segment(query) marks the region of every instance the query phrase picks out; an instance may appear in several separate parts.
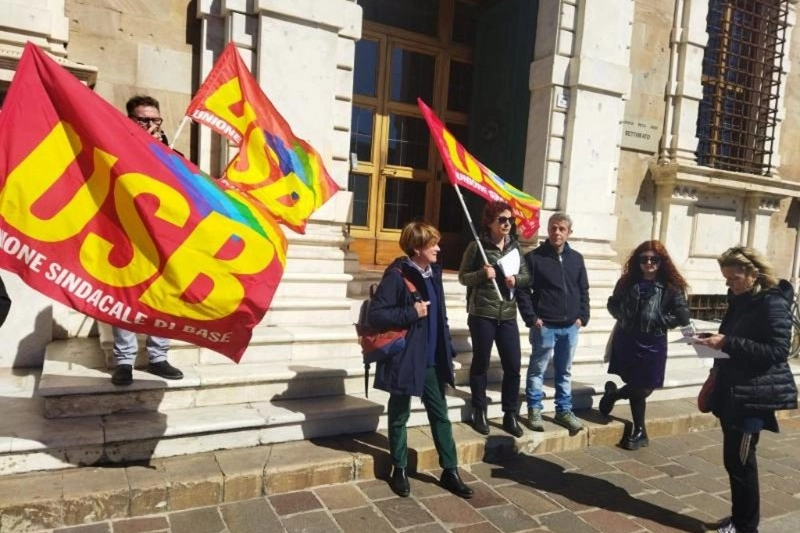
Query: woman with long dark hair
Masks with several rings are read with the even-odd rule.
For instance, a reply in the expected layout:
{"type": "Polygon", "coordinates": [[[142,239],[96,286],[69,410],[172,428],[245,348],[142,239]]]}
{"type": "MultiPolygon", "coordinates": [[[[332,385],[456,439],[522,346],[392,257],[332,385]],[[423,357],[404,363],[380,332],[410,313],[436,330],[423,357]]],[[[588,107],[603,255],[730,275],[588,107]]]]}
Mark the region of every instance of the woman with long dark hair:
{"type": "Polygon", "coordinates": [[[649,444],[645,423],[646,399],[654,390],[663,386],[667,354],[667,330],[690,322],[690,314],[685,296],[687,283],[678,271],[662,243],[657,240],[649,240],[640,244],[631,254],[623,267],[623,271],[607,304],[608,311],[618,321],[613,333],[608,373],[619,375],[625,385],[618,389],[613,380],[605,383],[605,393],[599,403],[599,411],[607,417],[618,399],[629,399],[633,422],[633,431],[620,443],[625,449],[634,450],[649,444]]]}
{"type": "Polygon", "coordinates": [[[519,397],[521,359],[520,335],[517,321],[517,304],[515,289],[527,287],[529,283],[529,274],[514,231],[514,220],[510,204],[502,201],[492,201],[485,205],[482,214],[482,229],[481,242],[488,262],[484,262],[476,242],[471,242],[465,250],[459,270],[459,282],[467,287],[468,326],[472,342],[473,354],[470,372],[471,403],[473,408],[473,428],[484,436],[489,434],[486,390],[492,345],[496,344],[503,371],[501,401],[504,414],[503,423],[504,430],[515,437],[520,437],[524,434],[517,420],[519,397]],[[510,253],[519,253],[520,270],[514,274],[504,273],[499,262],[510,253]]]}
{"type": "Polygon", "coordinates": [[[756,450],[761,430],[779,432],[775,410],[797,409],[797,387],[787,360],[790,350],[792,326],[791,309],[794,293],[789,282],[776,278],[772,265],[757,251],[749,247],[737,246],[727,250],[717,260],[728,287],[728,307],[717,334],[696,340],[701,344],[726,353],[728,358],[714,358],[714,369],[716,377],[711,402],[712,412],[719,418],[723,434],[723,462],[729,476],[732,515],[716,525],[718,533],[757,533],[760,519],[760,497],[756,450]]]}

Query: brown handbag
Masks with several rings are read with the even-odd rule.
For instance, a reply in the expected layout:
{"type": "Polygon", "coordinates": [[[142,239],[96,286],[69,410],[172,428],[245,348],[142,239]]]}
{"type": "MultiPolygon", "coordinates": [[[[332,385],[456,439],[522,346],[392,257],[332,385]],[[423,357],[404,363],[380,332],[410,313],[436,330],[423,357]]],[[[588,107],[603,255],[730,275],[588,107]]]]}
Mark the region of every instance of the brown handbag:
{"type": "Polygon", "coordinates": [[[713,396],[716,383],[716,368],[712,367],[706,380],[699,391],[697,399],[697,405],[700,412],[705,413],[711,412],[713,408],[713,396]]]}

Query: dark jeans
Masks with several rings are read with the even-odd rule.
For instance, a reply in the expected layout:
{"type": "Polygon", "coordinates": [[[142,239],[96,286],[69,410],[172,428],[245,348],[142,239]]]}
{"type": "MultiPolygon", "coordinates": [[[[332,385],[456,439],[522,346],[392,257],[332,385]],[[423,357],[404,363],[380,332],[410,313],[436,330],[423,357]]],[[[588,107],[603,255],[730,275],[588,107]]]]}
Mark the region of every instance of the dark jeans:
{"type": "Polygon", "coordinates": [[[517,413],[519,403],[519,398],[521,355],[519,327],[516,320],[510,320],[500,321],[477,316],[468,315],[468,327],[470,332],[473,354],[470,372],[471,403],[475,409],[485,409],[487,405],[486,391],[487,385],[487,377],[492,345],[496,343],[503,371],[501,400],[503,412],[517,413]]]}
{"type": "MultiPolygon", "coordinates": [[[[425,373],[425,380],[423,394],[421,398],[426,410],[435,446],[439,456],[439,463],[442,468],[455,468],[457,464],[457,453],[452,434],[452,427],[449,419],[443,385],[439,382],[435,367],[428,367],[425,373]]],[[[408,451],[407,442],[407,424],[410,414],[410,405],[411,395],[391,394],[388,405],[388,428],[390,453],[393,466],[407,468],[408,451]]]]}
{"type": "Polygon", "coordinates": [[[760,499],[756,449],[760,433],[744,433],[722,420],[723,438],[723,455],[724,465],[729,476],[731,490],[732,520],[737,532],[744,533],[757,533],[760,517],[760,499]]]}

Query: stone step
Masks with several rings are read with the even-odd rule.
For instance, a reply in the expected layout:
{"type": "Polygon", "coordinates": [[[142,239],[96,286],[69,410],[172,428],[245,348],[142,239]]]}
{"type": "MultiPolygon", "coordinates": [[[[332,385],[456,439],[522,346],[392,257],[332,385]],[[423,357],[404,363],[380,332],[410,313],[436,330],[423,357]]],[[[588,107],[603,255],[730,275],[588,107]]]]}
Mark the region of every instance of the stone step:
{"type": "MultiPolygon", "coordinates": [[[[46,417],[69,417],[158,410],[243,403],[255,398],[267,400],[356,394],[364,390],[364,369],[359,349],[354,339],[343,336],[337,342],[331,338],[332,331],[320,332],[319,328],[285,329],[254,341],[243,359],[249,362],[238,365],[214,352],[200,350],[188,344],[177,344],[170,352],[171,362],[184,372],[184,379],[176,381],[167,380],[134,369],[134,383],[122,388],[111,384],[104,360],[110,357],[109,328],[103,327],[100,338],[74,339],[53,342],[48,347],[38,392],[43,399],[46,417]]],[[[679,345],[668,358],[668,373],[677,372],[705,376],[708,362],[698,359],[691,348],[685,345],[679,345]]],[[[607,367],[601,351],[580,348],[573,363],[573,379],[578,382],[587,376],[604,375],[607,367]]],[[[467,345],[454,361],[457,385],[468,385],[471,354],[467,345]]],[[[490,361],[489,382],[496,385],[503,379],[500,358],[495,354],[490,361]]],[[[524,350],[522,362],[523,384],[528,361],[529,350],[524,350]]],[[[147,361],[142,353],[138,362],[145,368],[147,361]]]]}
{"type": "MultiPolygon", "coordinates": [[[[112,387],[106,374],[96,377],[93,386],[96,395],[81,397],[82,416],[44,418],[46,399],[35,395],[36,387],[46,381],[35,371],[25,372],[18,370],[0,375],[0,394],[5,415],[0,418],[0,475],[73,466],[138,461],[196,453],[381,430],[386,428],[387,393],[371,389],[367,397],[362,390],[321,397],[308,397],[310,391],[302,391],[302,398],[265,397],[254,392],[244,402],[222,405],[201,405],[212,393],[204,389],[190,392],[158,379],[137,379],[138,387],[124,394],[107,394],[112,387]],[[131,399],[154,408],[145,412],[129,412],[131,399]],[[92,409],[105,411],[109,414],[92,413],[92,409]]],[[[594,409],[602,393],[607,374],[581,376],[573,380],[573,404],[580,416],[591,421],[599,416],[594,409]]],[[[706,375],[695,371],[672,371],[668,376],[664,387],[654,392],[651,401],[686,399],[693,401],[706,375]]],[[[452,421],[467,421],[471,415],[469,387],[462,385],[448,391],[448,409],[452,421]]],[[[491,384],[488,391],[490,419],[502,417],[499,385],[491,384]]],[[[411,403],[410,427],[427,425],[427,418],[420,400],[415,398],[411,403]]],[[[544,411],[547,417],[554,411],[552,382],[546,381],[544,411]]],[[[800,362],[793,360],[794,375],[800,375],[800,362]]],[[[618,408],[619,416],[628,418],[623,402],[618,408]]],[[[521,414],[525,415],[525,401],[521,399],[521,414]]],[[[528,432],[525,439],[537,439],[528,432]]],[[[225,395],[221,388],[216,394],[225,395]]]]}

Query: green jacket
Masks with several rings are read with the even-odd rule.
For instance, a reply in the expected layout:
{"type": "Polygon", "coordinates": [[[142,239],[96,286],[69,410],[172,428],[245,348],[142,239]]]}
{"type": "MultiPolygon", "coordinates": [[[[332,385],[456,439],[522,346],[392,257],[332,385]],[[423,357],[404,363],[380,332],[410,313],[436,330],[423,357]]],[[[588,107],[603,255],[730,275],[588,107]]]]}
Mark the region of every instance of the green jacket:
{"type": "MultiPolygon", "coordinates": [[[[517,307],[516,298],[509,298],[510,292],[506,286],[500,273],[496,275],[497,284],[503,297],[501,301],[493,284],[487,277],[483,268],[484,263],[477,246],[477,243],[473,241],[466,247],[459,270],[459,282],[467,287],[467,310],[469,314],[498,320],[517,320],[517,307]]],[[[483,235],[481,239],[489,264],[496,267],[499,259],[515,249],[520,253],[520,271],[516,276],[516,288],[522,289],[529,286],[530,280],[529,273],[517,240],[513,237],[509,237],[508,243],[502,251],[483,235]]]]}

